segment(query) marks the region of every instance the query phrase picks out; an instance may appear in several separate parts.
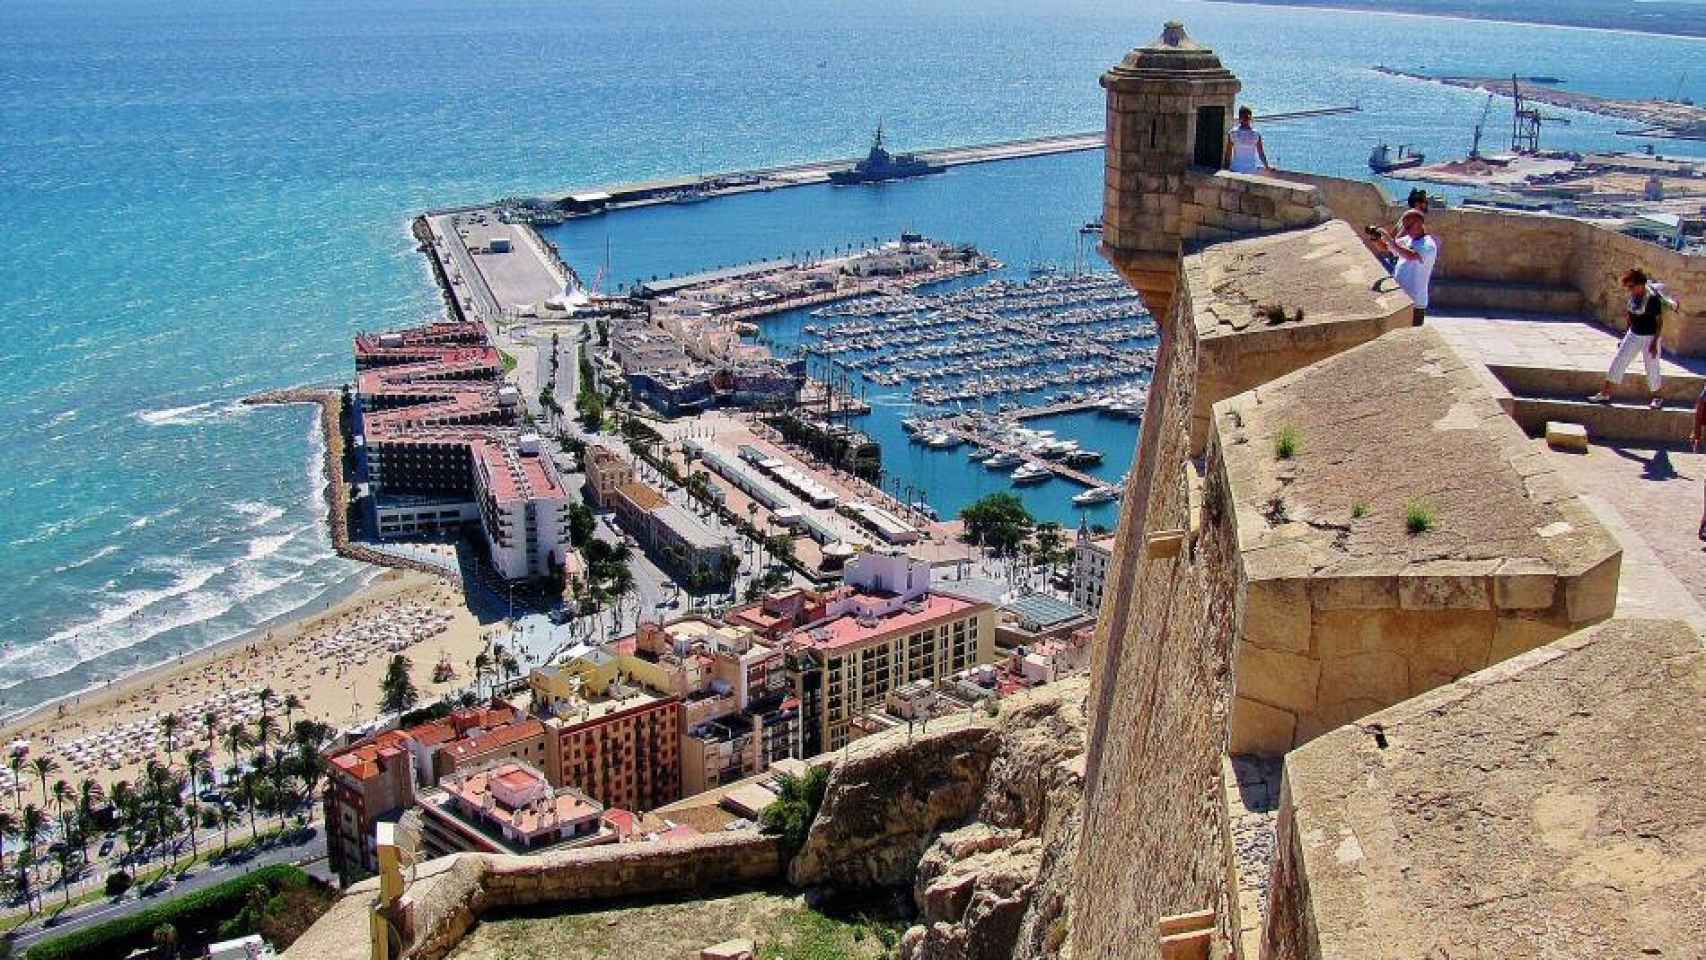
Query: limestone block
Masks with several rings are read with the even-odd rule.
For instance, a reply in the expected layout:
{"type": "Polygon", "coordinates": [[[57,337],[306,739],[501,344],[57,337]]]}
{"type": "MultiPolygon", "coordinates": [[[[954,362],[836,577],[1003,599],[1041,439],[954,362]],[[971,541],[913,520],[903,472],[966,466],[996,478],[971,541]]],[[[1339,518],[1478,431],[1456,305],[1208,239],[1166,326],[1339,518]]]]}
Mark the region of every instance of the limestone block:
{"type": "Polygon", "coordinates": [[[1310,597],[1313,608],[1319,611],[1393,609],[1399,606],[1397,576],[1333,576],[1317,578],[1310,583],[1310,597]]]}
{"type": "Polygon", "coordinates": [[[1493,577],[1494,605],[1502,610],[1547,609],[1553,606],[1557,592],[1557,577],[1552,573],[1536,573],[1532,572],[1506,573],[1501,572],[1493,577]]]}
{"type": "Polygon", "coordinates": [[[1321,669],[1320,663],[1313,659],[1261,648],[1246,642],[1238,642],[1234,672],[1235,691],[1237,695],[1300,713],[1312,709],[1316,701],[1321,669]]]}
{"type": "Polygon", "coordinates": [[[1453,575],[1445,572],[1406,572],[1397,577],[1400,608],[1410,610],[1490,609],[1492,605],[1487,577],[1480,575],[1453,575]]]}
{"type": "Polygon", "coordinates": [[[1615,610],[1620,572],[1621,550],[1586,572],[1564,582],[1567,615],[1571,624],[1578,626],[1609,618],[1615,610]]]}
{"type": "Polygon", "coordinates": [[[1554,421],[1546,423],[1545,436],[1547,442],[1553,449],[1586,452],[1589,446],[1587,429],[1584,425],[1554,421]]]}
{"type": "MultiPolygon", "coordinates": [[[[1377,709],[1400,702],[1410,695],[1410,665],[1402,655],[1390,650],[1376,650],[1328,661],[1322,664],[1318,702],[1323,705],[1357,701],[1373,702],[1377,709]]],[[[1355,717],[1348,717],[1337,722],[1347,722],[1355,717]]]]}
{"type": "Polygon", "coordinates": [[[1252,581],[1246,587],[1243,620],[1243,640],[1256,646],[1294,653],[1306,653],[1310,651],[1311,613],[1308,582],[1300,578],[1292,579],[1268,579],[1252,581]]]}
{"type": "Polygon", "coordinates": [[[1240,697],[1234,699],[1230,717],[1229,751],[1234,754],[1253,754],[1269,756],[1282,755],[1292,748],[1297,724],[1297,717],[1290,712],[1255,701],[1240,697]]]}
{"type": "Polygon", "coordinates": [[[1393,642],[1388,636],[1388,623],[1392,618],[1391,611],[1369,610],[1318,611],[1313,618],[1314,654],[1322,663],[1389,647],[1393,642]]]}
{"type": "Polygon", "coordinates": [[[1300,746],[1348,724],[1361,723],[1365,718],[1393,705],[1368,699],[1351,699],[1322,704],[1315,713],[1299,717],[1295,740],[1300,746]]]}
{"type": "Polygon", "coordinates": [[[703,948],[700,952],[700,960],[751,960],[754,955],[754,945],[752,941],[747,939],[733,939],[721,943],[703,948]]]}

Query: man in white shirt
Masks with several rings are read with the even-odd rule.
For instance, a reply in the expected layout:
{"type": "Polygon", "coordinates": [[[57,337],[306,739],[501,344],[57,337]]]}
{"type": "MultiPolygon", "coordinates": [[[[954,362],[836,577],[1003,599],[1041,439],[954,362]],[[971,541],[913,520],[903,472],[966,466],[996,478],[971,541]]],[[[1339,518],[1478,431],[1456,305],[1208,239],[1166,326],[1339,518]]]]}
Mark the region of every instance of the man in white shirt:
{"type": "Polygon", "coordinates": [[[1393,274],[1399,285],[1411,298],[1415,305],[1413,324],[1418,326],[1422,325],[1429,302],[1429,288],[1439,249],[1437,241],[1426,230],[1424,213],[1412,208],[1404,213],[1400,222],[1400,235],[1396,237],[1382,227],[1377,233],[1383,247],[1397,259],[1393,274]]]}
{"type": "Polygon", "coordinates": [[[1225,147],[1224,165],[1228,170],[1238,173],[1252,173],[1267,169],[1269,165],[1261,135],[1253,129],[1253,110],[1245,105],[1238,110],[1238,125],[1229,132],[1225,147]]]}

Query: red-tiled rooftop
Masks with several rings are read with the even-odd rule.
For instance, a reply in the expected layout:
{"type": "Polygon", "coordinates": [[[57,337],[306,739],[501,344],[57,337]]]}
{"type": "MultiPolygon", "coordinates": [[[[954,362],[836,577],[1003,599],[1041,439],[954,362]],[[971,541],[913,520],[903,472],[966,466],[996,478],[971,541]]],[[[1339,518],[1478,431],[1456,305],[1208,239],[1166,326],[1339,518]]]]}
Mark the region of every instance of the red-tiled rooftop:
{"type": "Polygon", "coordinates": [[[832,650],[859,644],[877,637],[903,632],[955,615],[979,605],[973,601],[951,595],[938,593],[925,595],[918,610],[911,610],[904,607],[889,615],[877,618],[873,626],[864,626],[856,614],[848,613],[833,619],[805,626],[790,634],[787,639],[821,650],[832,650]]]}
{"type": "Polygon", "coordinates": [[[508,746],[529,737],[542,735],[544,729],[542,722],[534,718],[498,728],[475,737],[465,738],[450,745],[447,749],[455,759],[461,759],[508,746]]]}

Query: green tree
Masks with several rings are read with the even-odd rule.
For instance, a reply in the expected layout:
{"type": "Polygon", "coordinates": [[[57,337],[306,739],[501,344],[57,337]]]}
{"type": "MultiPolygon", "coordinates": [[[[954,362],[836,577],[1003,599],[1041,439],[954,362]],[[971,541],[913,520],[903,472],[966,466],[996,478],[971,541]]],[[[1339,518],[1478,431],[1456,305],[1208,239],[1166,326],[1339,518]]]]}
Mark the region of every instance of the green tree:
{"type": "Polygon", "coordinates": [[[4,874],[5,870],[4,851],[4,843],[9,838],[16,838],[19,834],[19,825],[17,816],[10,811],[0,809],[0,874],[4,874]]]}
{"type": "Polygon", "coordinates": [[[173,761],[173,757],[177,744],[177,735],[181,727],[181,719],[174,713],[168,712],[160,718],[159,723],[162,744],[168,758],[167,762],[169,766],[173,761]]]}
{"type": "Polygon", "coordinates": [[[963,509],[959,515],[964,524],[963,540],[985,546],[999,555],[1009,555],[1028,537],[1036,522],[1017,496],[1009,492],[999,492],[988,495],[963,509]]]}
{"type": "Polygon", "coordinates": [[[810,828],[821,806],[827,790],[829,775],[828,766],[819,764],[809,767],[801,777],[784,773],[777,776],[778,797],[760,816],[761,825],[766,833],[780,836],[787,854],[790,858],[802,848],[810,828]]]}
{"type": "Polygon", "coordinates": [[[391,658],[381,685],[381,709],[387,712],[401,712],[413,708],[418,701],[419,696],[410,675],[412,664],[407,657],[400,653],[391,658]]]}
{"type": "Polygon", "coordinates": [[[37,756],[30,761],[30,767],[32,771],[38,778],[41,786],[42,800],[43,807],[48,803],[48,777],[59,771],[59,764],[49,756],[37,756]]]}
{"type": "Polygon", "coordinates": [[[577,502],[571,505],[569,512],[569,528],[571,545],[577,549],[583,548],[592,540],[596,527],[596,517],[585,503],[577,502]]]}
{"type": "Polygon", "coordinates": [[[1035,541],[1038,559],[1051,570],[1061,561],[1064,541],[1060,524],[1046,521],[1037,527],[1035,541]]]}

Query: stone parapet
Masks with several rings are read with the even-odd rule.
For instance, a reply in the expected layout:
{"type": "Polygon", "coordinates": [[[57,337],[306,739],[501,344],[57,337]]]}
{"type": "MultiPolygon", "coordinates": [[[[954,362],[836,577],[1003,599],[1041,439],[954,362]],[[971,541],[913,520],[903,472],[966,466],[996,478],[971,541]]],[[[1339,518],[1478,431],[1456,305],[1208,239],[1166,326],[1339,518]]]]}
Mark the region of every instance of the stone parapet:
{"type": "Polygon", "coordinates": [[[1177,229],[1187,247],[1205,243],[1231,240],[1245,235],[1293,230],[1322,224],[1332,218],[1331,210],[1312,186],[1262,175],[1192,169],[1184,173],[1179,190],[1179,219],[1177,229]]]}
{"type": "Polygon", "coordinates": [[[1700,636],[1680,622],[1616,620],[1582,631],[1334,731],[1291,753],[1285,760],[1262,960],[1304,960],[1445,957],[1691,957],[1706,943],[1706,916],[1698,909],[1706,874],[1706,801],[1698,787],[1701,691],[1706,689],[1706,657],[1700,636]]]}
{"type": "MultiPolygon", "coordinates": [[[[547,904],[566,905],[631,897],[715,889],[724,890],[780,880],[785,863],[778,838],[745,831],[676,840],[603,846],[530,857],[459,854],[424,863],[412,877],[399,920],[404,945],[399,960],[437,960],[447,955],[484,913],[496,909],[547,904]]],[[[378,887],[377,879],[352,885],[335,907],[282,955],[284,960],[368,960],[368,918],[378,887]]]]}
{"type": "MultiPolygon", "coordinates": [[[[1368,341],[1388,331],[1411,326],[1412,301],[1392,282],[1349,224],[1334,221],[1309,228],[1213,245],[1183,259],[1182,283],[1191,290],[1191,321],[1200,340],[1199,371],[1192,411],[1191,451],[1200,456],[1209,431],[1210,407],[1221,400],[1368,341]]],[[[1254,178],[1220,173],[1213,178],[1241,187],[1254,178]]],[[[1275,181],[1263,181],[1255,186],[1265,189],[1275,181]]]]}
{"type": "MultiPolygon", "coordinates": [[[[1588,317],[1617,331],[1626,328],[1625,299],[1619,280],[1624,271],[1637,266],[1664,282],[1681,309],[1667,312],[1664,338],[1668,350],[1687,356],[1706,356],[1706,257],[1685,255],[1583,220],[1544,214],[1455,208],[1434,210],[1428,215],[1429,229],[1440,241],[1440,256],[1435,275],[1436,285],[1447,295],[1440,305],[1455,308],[1501,307],[1511,302],[1510,287],[1532,291],[1521,295],[1532,308],[1549,312],[1560,305],[1558,291],[1574,291],[1581,299],[1562,303],[1586,311],[1588,317]]],[[[1272,175],[1314,186],[1334,215],[1356,225],[1393,223],[1401,209],[1377,184],[1285,170],[1272,175]]]]}
{"type": "Polygon", "coordinates": [[[1618,583],[1621,549],[1501,408],[1485,381],[1432,329],[1395,332],[1216,405],[1211,446],[1221,454],[1237,518],[1239,591],[1230,726],[1230,752],[1276,756],[1340,726],[1611,616],[1618,583]]]}

